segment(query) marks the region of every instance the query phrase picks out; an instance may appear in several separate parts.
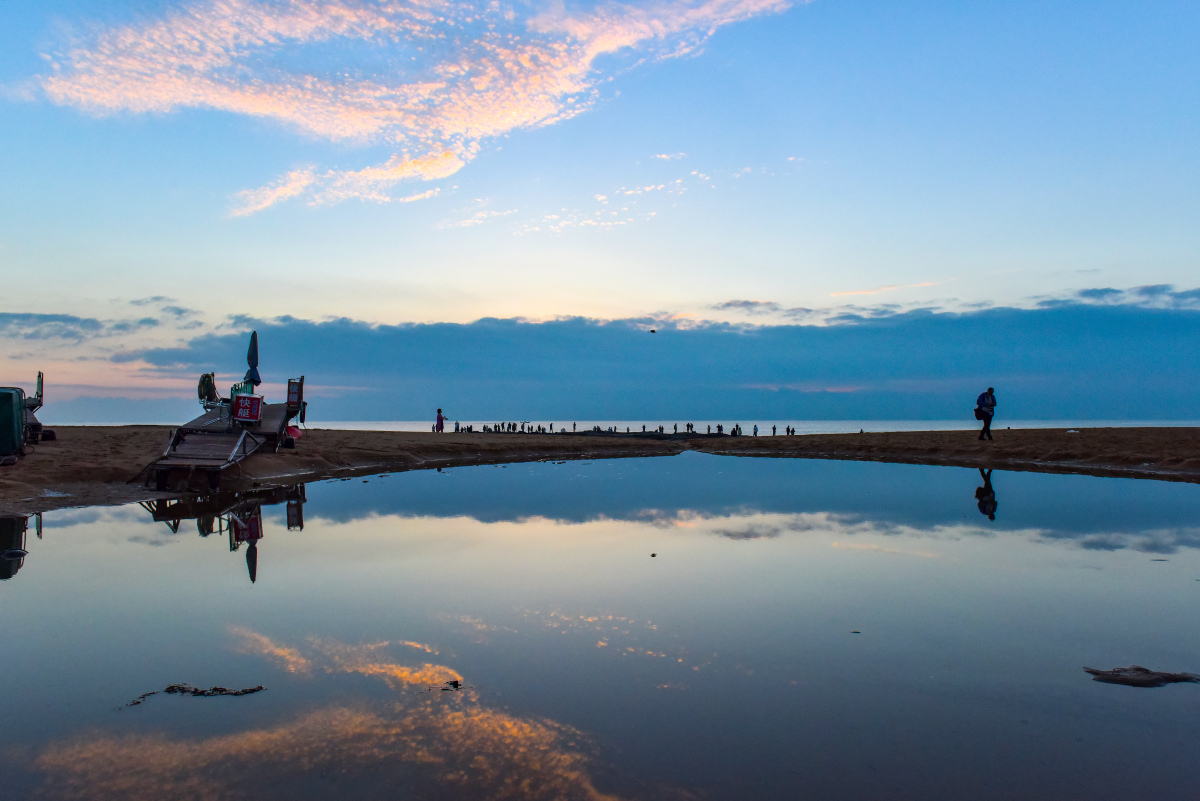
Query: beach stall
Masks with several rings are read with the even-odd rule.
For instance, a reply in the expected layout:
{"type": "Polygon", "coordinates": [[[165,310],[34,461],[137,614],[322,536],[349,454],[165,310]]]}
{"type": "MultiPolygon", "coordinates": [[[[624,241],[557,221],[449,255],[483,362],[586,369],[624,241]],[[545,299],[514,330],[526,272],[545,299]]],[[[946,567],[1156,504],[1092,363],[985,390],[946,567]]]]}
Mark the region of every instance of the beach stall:
{"type": "Polygon", "coordinates": [[[157,489],[164,491],[177,487],[189,489],[198,481],[202,488],[215,489],[219,487],[222,473],[257,452],[293,448],[302,431],[291,422],[305,420],[307,404],[304,398],[304,376],[288,379],[286,400],[281,403],[270,403],[257,391],[262,382],[258,369],[259,360],[257,332],[252,332],[247,355],[248,369],[243,380],[231,387],[227,398],[217,392],[215,373],[202,374],[198,383],[198,399],[204,413],[171,432],[168,444],[162,455],[137,475],[152,475],[157,489]]]}

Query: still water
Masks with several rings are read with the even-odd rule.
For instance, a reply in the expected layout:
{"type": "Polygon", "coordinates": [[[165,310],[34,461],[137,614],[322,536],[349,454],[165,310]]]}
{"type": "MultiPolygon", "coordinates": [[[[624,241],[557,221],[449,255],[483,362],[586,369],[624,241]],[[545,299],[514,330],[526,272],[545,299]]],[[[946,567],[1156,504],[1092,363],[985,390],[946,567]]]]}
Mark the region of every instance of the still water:
{"type": "Polygon", "coordinates": [[[1082,666],[1200,672],[1200,488],[1187,484],[1015,473],[867,463],[721,457],[689,453],[667,458],[476,467],[328,482],[189,505],[67,510],[44,515],[40,540],[30,519],[23,562],[8,562],[0,619],[0,784],[5,798],[305,799],[309,798],[822,799],[1196,798],[1200,780],[1200,683],[1143,689],[1092,682],[1082,666]],[[268,689],[242,697],[137,696],[175,684],[268,689]]]}

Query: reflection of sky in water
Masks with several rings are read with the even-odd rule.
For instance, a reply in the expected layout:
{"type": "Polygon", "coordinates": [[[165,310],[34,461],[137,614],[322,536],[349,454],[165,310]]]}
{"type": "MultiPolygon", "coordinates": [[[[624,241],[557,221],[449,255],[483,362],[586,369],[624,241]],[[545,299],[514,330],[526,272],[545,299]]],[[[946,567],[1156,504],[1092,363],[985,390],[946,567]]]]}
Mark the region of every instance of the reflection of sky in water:
{"type": "Polygon", "coordinates": [[[1200,546],[1200,526],[1196,514],[1197,489],[1189,484],[1020,473],[994,473],[999,511],[993,524],[980,516],[974,492],[983,483],[977,470],[864,462],[736,458],[687,453],[673,457],[550,464],[540,463],[408,473],[362,480],[326,482],[308,487],[313,514],[343,522],[370,514],[412,516],[468,516],[487,522],[537,517],[576,522],[601,518],[634,519],[671,518],[682,512],[704,516],[740,515],[746,512],[790,513],[823,512],[876,524],[923,528],[976,523],[992,531],[1011,529],[1038,530],[1043,537],[1073,539],[1090,548],[1142,547],[1161,551],[1174,545],[1200,546]]]}
{"type": "Polygon", "coordinates": [[[978,471],[860,463],[685,457],[474,468],[309,485],[303,532],[285,530],[281,506],[267,507],[256,584],[250,585],[243,556],[186,521],[175,535],[139,508],[53,512],[17,576],[0,585],[4,721],[0,781],[16,795],[127,797],[540,797],[770,797],[1073,798],[1183,797],[1200,782],[1194,755],[1195,684],[1140,690],[1091,682],[1080,668],[1130,665],[1200,672],[1200,564],[1193,521],[1195,485],[996,472],[996,521],[977,510],[978,471]],[[268,692],[241,698],[150,697],[142,706],[116,711],[127,700],[174,682],[239,687],[266,684],[268,692]],[[439,691],[452,678],[465,684],[461,692],[439,691]]]}

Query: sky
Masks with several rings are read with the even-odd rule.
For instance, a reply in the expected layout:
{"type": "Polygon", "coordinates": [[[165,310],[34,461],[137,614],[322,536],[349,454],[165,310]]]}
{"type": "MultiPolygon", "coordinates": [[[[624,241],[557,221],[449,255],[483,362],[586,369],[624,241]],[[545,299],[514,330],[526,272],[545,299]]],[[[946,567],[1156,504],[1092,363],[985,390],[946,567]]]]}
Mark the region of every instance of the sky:
{"type": "Polygon", "coordinates": [[[1200,251],[1200,55],[1193,46],[1200,10],[1194,3],[1068,2],[886,3],[867,0],[666,0],[646,3],[243,0],[105,2],[6,0],[0,17],[0,383],[31,386],[37,370],[76,417],[98,409],[134,420],[182,409],[202,369],[236,381],[247,331],[259,328],[268,386],[301,371],[335,412],[324,419],[421,419],[445,405],[477,419],[750,415],[831,418],[937,418],[967,413],[982,385],[1005,383],[1013,412],[1027,418],[1194,418],[1197,268],[1200,251]]]}

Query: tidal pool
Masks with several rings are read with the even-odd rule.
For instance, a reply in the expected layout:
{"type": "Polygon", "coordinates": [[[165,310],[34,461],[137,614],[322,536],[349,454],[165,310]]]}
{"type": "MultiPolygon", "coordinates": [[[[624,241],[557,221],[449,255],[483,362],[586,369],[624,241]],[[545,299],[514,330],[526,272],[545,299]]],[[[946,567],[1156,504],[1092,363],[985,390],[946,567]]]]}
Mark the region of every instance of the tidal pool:
{"type": "Polygon", "coordinates": [[[1092,682],[1082,667],[1200,672],[1200,488],[1189,484],[998,472],[987,483],[976,469],[716,456],[690,454],[650,459],[524,464],[403,473],[181,503],[58,511],[36,521],[0,520],[5,549],[25,544],[26,558],[6,561],[1,585],[0,785],[6,798],[305,799],[309,798],[1026,799],[1193,798],[1200,783],[1200,683],[1145,689],[1092,682]],[[268,689],[242,697],[139,696],[175,684],[268,689]]]}

